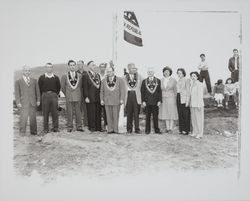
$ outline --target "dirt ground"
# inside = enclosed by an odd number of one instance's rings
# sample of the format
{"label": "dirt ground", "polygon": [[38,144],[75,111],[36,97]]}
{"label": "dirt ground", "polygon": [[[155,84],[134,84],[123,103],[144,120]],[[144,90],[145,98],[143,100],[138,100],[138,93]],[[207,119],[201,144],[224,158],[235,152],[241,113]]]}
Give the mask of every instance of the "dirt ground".
{"label": "dirt ground", "polygon": [[[118,175],[127,175],[139,174],[142,172],[152,174],[169,170],[183,171],[198,170],[206,170],[222,168],[237,168],[238,162],[238,116],[237,111],[233,109],[229,111],[212,108],[205,108],[205,127],[204,138],[200,140],[178,134],[178,127],[176,127],[173,134],[153,134],[148,135],[142,134],[114,134],[81,132],[77,132],[67,133],[65,116],[61,114],[59,119],[60,133],[50,133],[44,136],[34,136],[20,137],[18,134],[18,113],[14,111],[14,163],[16,174],[23,176],[29,176],[36,172],[46,181],[55,180],[57,177],[78,174],[89,177],[110,177]],[[38,131],[42,131],[42,116],[38,114],[37,118],[38,126]],[[144,120],[141,120],[141,126],[143,129]]]}

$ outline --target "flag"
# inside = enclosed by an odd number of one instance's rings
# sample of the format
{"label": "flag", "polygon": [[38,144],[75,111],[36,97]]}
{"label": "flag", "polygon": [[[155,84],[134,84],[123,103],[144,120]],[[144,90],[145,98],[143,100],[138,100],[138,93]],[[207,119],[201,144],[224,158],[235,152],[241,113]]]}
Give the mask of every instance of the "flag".
{"label": "flag", "polygon": [[128,11],[124,11],[124,40],[127,41],[127,42],[137,46],[143,46],[142,41],[142,37],[140,29],[139,24],[136,17],[134,12]]}

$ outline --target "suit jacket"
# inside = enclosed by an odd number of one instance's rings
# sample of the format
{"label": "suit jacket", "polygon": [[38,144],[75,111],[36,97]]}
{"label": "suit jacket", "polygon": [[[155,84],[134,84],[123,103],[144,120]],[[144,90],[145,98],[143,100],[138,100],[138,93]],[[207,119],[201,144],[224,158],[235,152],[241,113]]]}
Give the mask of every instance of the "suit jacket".
{"label": "suit jacket", "polygon": [[[137,103],[140,104],[141,104],[141,88],[142,80],[143,80],[141,76],[137,73],[136,72],[137,79],[137,83],[133,90],[135,91],[136,95]],[[126,107],[128,93],[129,87],[130,89],[128,82],[128,78],[129,74],[126,74],[123,78],[125,85],[125,102],[124,106]]]}
{"label": "suit jacket", "polygon": [[72,86],[71,82],[70,84],[70,79],[68,73],[67,74],[62,76],[61,81],[61,89],[65,96],[67,102],[74,102],[81,101],[82,95],[82,76],[81,74],[76,72],[77,77],[77,81],[75,86]]}
{"label": "suit jacket", "polygon": [[107,83],[107,77],[106,77],[102,80],[100,94],[100,99],[102,102],[103,100],[105,105],[120,105],[120,103],[121,99],[124,103],[125,95],[125,89],[124,82],[122,79],[122,78],[116,76],[116,82],[114,87],[112,88],[109,87]]}
{"label": "suit jacket", "polygon": [[[235,66],[235,57],[231,57],[229,60],[228,64],[228,68],[232,73],[235,69],[236,71]],[[237,58],[237,69],[239,69],[239,55]]]}
{"label": "suit jacket", "polygon": [[180,93],[181,104],[189,103],[187,104],[189,104],[190,100],[190,81],[189,79],[184,77],[182,80],[178,80],[177,85],[178,87],[179,85],[179,91],[180,89],[179,93]]}
{"label": "suit jacket", "polygon": [[168,83],[166,87],[164,85],[164,79],[165,78],[161,79],[161,83],[162,97],[165,98],[172,97],[176,98],[177,90],[177,82],[174,78],[170,77]]}
{"label": "suit jacket", "polygon": [[23,78],[21,78],[15,82],[15,96],[16,102],[17,104],[21,103],[22,107],[27,108],[28,108],[30,104],[35,107],[38,100],[39,102],[40,100],[40,93],[38,84],[36,79],[30,78],[30,83],[31,84],[27,85]]}
{"label": "suit jacket", "polygon": [[95,84],[91,78],[91,74],[88,70],[87,73],[83,74],[82,80],[83,96],[85,100],[87,96],[88,97],[90,101],[90,103],[100,103],[100,94],[101,82],[99,74],[97,74],[99,81],[98,85]]}
{"label": "suit jacket", "polygon": [[197,80],[195,85],[193,84],[191,85],[190,92],[190,107],[202,107],[204,106],[203,95],[204,90],[203,85],[200,81]]}
{"label": "suit jacket", "polygon": [[150,90],[149,86],[148,88],[149,78],[147,78],[142,81],[141,90],[141,96],[142,102],[146,102],[146,105],[157,105],[158,102],[162,102],[162,98],[161,81],[159,79],[154,77],[154,80],[155,86],[153,90]]}

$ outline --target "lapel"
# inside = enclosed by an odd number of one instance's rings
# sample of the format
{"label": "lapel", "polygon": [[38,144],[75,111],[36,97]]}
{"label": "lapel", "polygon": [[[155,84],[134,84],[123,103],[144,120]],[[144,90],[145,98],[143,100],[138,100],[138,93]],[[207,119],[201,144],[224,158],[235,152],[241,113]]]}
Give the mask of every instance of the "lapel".
{"label": "lapel", "polygon": [[95,77],[90,71],[87,71],[87,73],[91,82],[96,88],[100,88],[100,81],[101,83],[100,79],[99,74],[98,76],[97,72]]}

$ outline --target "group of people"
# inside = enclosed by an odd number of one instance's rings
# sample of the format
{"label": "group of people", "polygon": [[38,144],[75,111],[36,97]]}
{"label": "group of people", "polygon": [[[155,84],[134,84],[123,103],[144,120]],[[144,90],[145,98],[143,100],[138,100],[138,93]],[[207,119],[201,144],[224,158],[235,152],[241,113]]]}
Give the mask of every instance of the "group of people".
{"label": "group of people", "polygon": [[[133,62],[127,65],[128,72],[122,77],[118,77],[115,73],[114,66],[112,62],[107,67],[107,64],[102,64],[98,67],[93,61],[88,62],[84,68],[83,61],[76,62],[72,60],[68,60],[68,72],[60,78],[53,71],[53,64],[47,63],[45,67],[45,73],[39,77],[38,81],[30,77],[30,67],[26,66],[23,67],[23,75],[15,84],[15,95],[17,107],[20,107],[20,135],[25,135],[28,116],[30,120],[30,134],[37,135],[36,108],[41,102],[43,117],[43,132],[59,132],[58,113],[58,97],[61,90],[65,96],[66,102],[67,126],[67,132],[73,132],[73,118],[75,113],[76,130],[84,133],[83,126],[87,126],[90,132],[100,131],[99,132],[107,131],[107,133],[119,133],[119,120],[120,108],[123,104],[126,111],[127,121],[126,129],[128,133],[141,133],[139,122],[139,115],[141,106],[145,109],[146,119],[145,134],[151,133],[151,114],[153,118],[154,133],[172,133],[174,128],[174,121],[179,120],[179,134],[188,135],[198,138],[203,138],[204,122],[203,79],[205,79],[209,94],[211,91],[210,80],[207,65],[205,61],[205,54],[200,54],[201,62],[199,66],[200,73],[194,71],[190,73],[190,78],[187,77],[185,69],[181,68],[177,69],[178,80],[172,77],[173,70],[167,66],[163,68],[163,78],[159,79],[155,77],[153,68],[148,68],[147,74],[147,78],[143,79],[138,73],[137,68]],[[158,120],[162,120],[165,124],[164,129],[159,129]],[[49,129],[49,116],[51,112],[53,128]],[[102,127],[102,115],[104,120],[104,124]]]}

